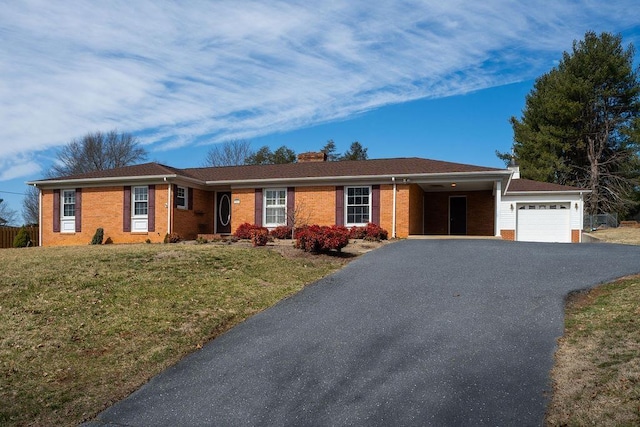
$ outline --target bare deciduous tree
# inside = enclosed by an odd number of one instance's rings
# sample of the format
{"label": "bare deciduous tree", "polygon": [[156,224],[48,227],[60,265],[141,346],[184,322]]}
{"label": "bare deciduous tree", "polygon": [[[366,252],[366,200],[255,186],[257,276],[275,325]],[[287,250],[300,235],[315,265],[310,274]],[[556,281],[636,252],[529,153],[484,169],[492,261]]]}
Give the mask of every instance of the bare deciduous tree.
{"label": "bare deciduous tree", "polygon": [[221,167],[222,166],[235,166],[245,164],[246,159],[252,156],[254,152],[249,141],[241,139],[233,139],[216,145],[208,151],[205,161],[205,166]]}
{"label": "bare deciduous tree", "polygon": [[293,210],[287,212],[288,225],[289,223],[292,228],[292,239],[295,239],[295,233],[296,229],[309,225],[311,216],[311,212],[307,208],[304,202],[301,201],[296,203]]}
{"label": "bare deciduous tree", "polygon": [[130,165],[146,158],[147,154],[145,149],[140,146],[137,140],[133,135],[112,130],[106,133],[101,132],[89,133],[80,139],[73,140],[62,148],[57,154],[57,159],[47,175],[51,177],[57,177],[115,168]]}
{"label": "bare deciduous tree", "polygon": [[11,225],[16,225],[17,212],[9,207],[3,199],[0,199],[0,226]]}
{"label": "bare deciduous tree", "polygon": [[39,196],[40,192],[38,188],[29,185],[22,202],[22,213],[25,224],[39,224]]}

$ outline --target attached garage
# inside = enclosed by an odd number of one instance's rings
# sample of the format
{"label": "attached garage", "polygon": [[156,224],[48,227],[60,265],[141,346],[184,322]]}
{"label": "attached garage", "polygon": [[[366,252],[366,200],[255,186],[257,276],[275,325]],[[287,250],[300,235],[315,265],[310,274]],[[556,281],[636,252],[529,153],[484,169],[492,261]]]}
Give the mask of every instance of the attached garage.
{"label": "attached garage", "polygon": [[571,243],[570,203],[521,203],[517,205],[516,241],[544,242],[550,242]]}
{"label": "attached garage", "polygon": [[500,234],[504,240],[512,240],[528,242],[545,242],[576,243],[581,242],[583,215],[583,196],[589,190],[550,183],[539,182],[520,178],[517,167],[500,201],[499,218]]}

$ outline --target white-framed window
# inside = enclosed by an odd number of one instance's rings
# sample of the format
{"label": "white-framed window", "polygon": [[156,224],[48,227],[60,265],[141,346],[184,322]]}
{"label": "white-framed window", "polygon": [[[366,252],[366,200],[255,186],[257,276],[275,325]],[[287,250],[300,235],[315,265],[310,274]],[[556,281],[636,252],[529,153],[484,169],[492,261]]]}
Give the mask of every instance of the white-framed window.
{"label": "white-framed window", "polygon": [[176,191],[176,204],[179,209],[187,209],[188,205],[188,193],[187,188],[179,186],[177,186]]}
{"label": "white-framed window", "polygon": [[75,225],[76,203],[76,193],[74,189],[68,190],[61,190],[61,208],[60,212],[61,218],[60,217],[61,225],[61,232],[68,232],[72,233],[75,232]]}
{"label": "white-framed window", "polygon": [[62,193],[62,203],[61,203],[63,207],[62,212],[62,218],[75,218],[75,190],[63,190]]}
{"label": "white-framed window", "polygon": [[133,198],[132,202],[133,210],[133,216],[136,217],[148,216],[148,186],[143,187],[134,187],[132,196]]}
{"label": "white-framed window", "polygon": [[131,205],[132,209],[132,232],[144,232],[148,231],[148,186],[132,187],[132,201]]}
{"label": "white-framed window", "polygon": [[367,186],[361,186],[357,187],[345,187],[345,211],[346,219],[345,223],[347,226],[356,225],[365,225],[371,221],[371,187]]}
{"label": "white-framed window", "polygon": [[264,189],[264,226],[269,227],[273,227],[281,225],[286,225],[286,203],[287,189]]}

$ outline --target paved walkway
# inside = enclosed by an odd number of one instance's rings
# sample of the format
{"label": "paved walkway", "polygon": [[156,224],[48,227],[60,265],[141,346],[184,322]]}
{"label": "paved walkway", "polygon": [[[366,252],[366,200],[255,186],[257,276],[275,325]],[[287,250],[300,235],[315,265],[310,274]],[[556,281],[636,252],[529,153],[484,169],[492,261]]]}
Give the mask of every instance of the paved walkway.
{"label": "paved walkway", "polygon": [[566,293],[640,271],[640,246],[519,243],[488,240],[409,240],[385,246],[358,259],[344,269],[241,324],[155,378],[131,396],[100,414],[90,425],[134,426],[269,425],[357,426],[542,425],[556,340],[563,332],[563,301]]}

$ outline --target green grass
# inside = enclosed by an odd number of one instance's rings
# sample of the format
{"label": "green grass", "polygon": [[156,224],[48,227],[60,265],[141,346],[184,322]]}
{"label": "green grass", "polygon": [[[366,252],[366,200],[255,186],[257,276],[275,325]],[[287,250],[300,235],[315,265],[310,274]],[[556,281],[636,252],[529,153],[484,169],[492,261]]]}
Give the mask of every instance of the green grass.
{"label": "green grass", "polygon": [[555,384],[553,396],[547,416],[547,425],[562,425],[635,426],[640,425],[640,275],[598,287],[588,293],[574,296],[567,305],[565,317],[565,333],[559,344],[552,376]]}
{"label": "green grass", "polygon": [[255,313],[298,291],[305,285],[341,267],[343,261],[326,258],[286,258],[271,250],[209,245],[110,245],[81,247],[9,249],[0,252],[0,425],[77,425],[133,391],[150,378],[216,336]]}

